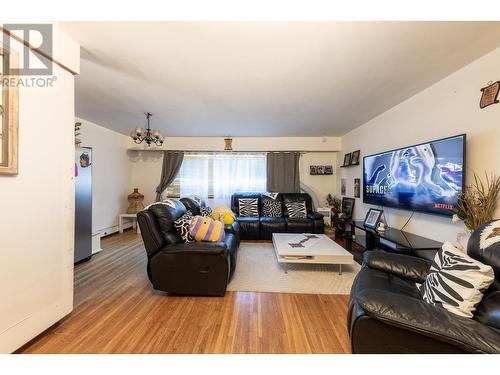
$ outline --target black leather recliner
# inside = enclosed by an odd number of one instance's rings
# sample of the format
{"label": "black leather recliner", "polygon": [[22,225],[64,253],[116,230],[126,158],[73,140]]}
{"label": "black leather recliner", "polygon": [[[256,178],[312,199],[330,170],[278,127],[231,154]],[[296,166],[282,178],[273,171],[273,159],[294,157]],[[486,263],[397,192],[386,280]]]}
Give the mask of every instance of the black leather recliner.
{"label": "black leather recliner", "polygon": [[[280,193],[275,199],[281,203],[282,217],[266,217],[262,216],[262,209],[265,201],[273,199],[261,193],[234,193],[231,198],[231,209],[238,216],[239,210],[239,199],[253,198],[258,200],[259,217],[245,217],[237,216],[237,222],[240,224],[241,235],[241,239],[250,240],[272,240],[272,233],[324,233],[324,222],[323,215],[313,211],[311,197],[305,193]],[[307,212],[307,218],[303,219],[293,219],[288,217],[285,202],[305,201]]]}
{"label": "black leather recliner", "polygon": [[202,295],[210,295],[221,296],[225,293],[227,284],[234,273],[239,243],[239,226],[236,222],[226,229],[225,242],[204,242],[184,243],[173,226],[173,222],[185,213],[187,207],[195,213],[199,213],[199,207],[195,201],[188,198],[184,198],[179,201],[174,201],[175,209],[165,204],[155,204],[137,214],[137,218],[148,257],[147,273],[154,289],[175,294]]}
{"label": "black leather recliner", "polygon": [[453,314],[442,308],[425,302],[415,284],[424,282],[431,265],[430,261],[421,258],[385,252],[380,250],[366,252],[362,269],[357,275],[352,287],[349,304],[348,325],[353,353],[500,353],[500,241],[484,250],[479,248],[479,237],[484,225],[473,233],[468,243],[468,255],[483,263],[488,264],[495,270],[495,282],[486,292],[482,301],[477,307],[474,317],[470,319]]}

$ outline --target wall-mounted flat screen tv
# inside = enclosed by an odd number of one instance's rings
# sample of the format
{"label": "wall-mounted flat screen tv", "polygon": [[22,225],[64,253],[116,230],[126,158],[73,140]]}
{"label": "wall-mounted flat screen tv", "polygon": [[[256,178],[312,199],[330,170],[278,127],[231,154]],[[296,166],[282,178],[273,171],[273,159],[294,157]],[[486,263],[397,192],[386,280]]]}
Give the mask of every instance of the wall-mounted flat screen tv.
{"label": "wall-mounted flat screen tv", "polygon": [[465,154],[466,134],[446,138],[363,157],[363,202],[370,204],[451,216],[457,207],[458,199],[464,187]]}

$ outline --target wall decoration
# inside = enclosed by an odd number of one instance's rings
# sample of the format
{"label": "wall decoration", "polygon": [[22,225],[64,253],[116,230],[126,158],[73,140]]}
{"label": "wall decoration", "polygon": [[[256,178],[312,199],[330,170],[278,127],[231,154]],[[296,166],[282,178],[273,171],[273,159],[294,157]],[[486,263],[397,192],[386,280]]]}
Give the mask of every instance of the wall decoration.
{"label": "wall decoration", "polygon": [[333,166],[331,165],[311,165],[310,168],[310,175],[332,175],[333,173]]}
{"label": "wall decoration", "polygon": [[351,153],[347,153],[344,155],[344,159],[343,166],[346,167],[344,166],[349,166],[351,161]]}
{"label": "wall decoration", "polygon": [[224,138],[224,150],[226,151],[230,151],[234,150],[232,148],[232,138]]}
{"label": "wall decoration", "polygon": [[82,125],[81,122],[75,122],[74,129],[75,141],[75,145],[78,145],[82,143],[81,139],[77,138],[80,134],[81,136],[81,129]]}
{"label": "wall decoration", "polygon": [[346,180],[347,179],[343,178],[341,180],[341,195],[344,196],[346,195]]}
{"label": "wall decoration", "polygon": [[500,81],[492,82],[490,81],[486,87],[482,88],[481,89],[482,95],[480,101],[480,108],[482,109],[492,104],[494,104],[499,103],[498,96],[500,89]]}
{"label": "wall decoration", "polygon": [[354,197],[356,198],[360,198],[360,180],[359,178],[355,178],[354,181]]}
{"label": "wall decoration", "polygon": [[[0,174],[11,175],[18,175],[18,113],[19,109],[18,96],[18,90],[17,85],[6,87],[5,85],[0,91]],[[18,67],[18,56],[16,53],[9,51],[0,44],[0,77],[7,76],[11,79],[17,81],[16,77],[12,72],[16,71]]]}
{"label": "wall decoration", "polygon": [[350,163],[350,165],[359,165],[360,150],[359,150],[352,152]]}

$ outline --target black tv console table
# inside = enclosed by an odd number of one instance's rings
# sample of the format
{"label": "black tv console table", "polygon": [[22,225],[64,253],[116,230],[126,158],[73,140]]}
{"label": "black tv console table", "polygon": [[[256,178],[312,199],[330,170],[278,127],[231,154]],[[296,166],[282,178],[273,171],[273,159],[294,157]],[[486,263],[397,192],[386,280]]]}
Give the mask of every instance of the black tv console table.
{"label": "black tv console table", "polygon": [[[347,221],[346,226],[350,226],[351,230],[344,233],[344,238],[345,248],[354,254],[355,259],[358,263],[362,263],[362,253],[367,250],[378,249],[421,257],[427,259],[432,260],[438,250],[442,247],[442,243],[437,241],[393,228],[388,228],[382,232],[377,231],[364,227],[363,221]],[[365,235],[355,235],[356,228],[365,232]],[[353,248],[353,243],[358,245],[359,254],[356,254],[356,249]]]}

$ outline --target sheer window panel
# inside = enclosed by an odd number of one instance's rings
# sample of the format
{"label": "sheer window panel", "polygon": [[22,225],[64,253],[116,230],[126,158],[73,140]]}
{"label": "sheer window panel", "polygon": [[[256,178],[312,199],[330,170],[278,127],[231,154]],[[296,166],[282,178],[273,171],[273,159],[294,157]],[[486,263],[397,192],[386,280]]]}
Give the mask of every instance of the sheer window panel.
{"label": "sheer window panel", "polygon": [[167,196],[176,198],[191,195],[200,195],[212,205],[223,204],[229,204],[230,198],[235,191],[262,192],[266,190],[266,153],[186,153],[179,174],[171,185],[166,190]]}

